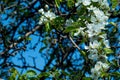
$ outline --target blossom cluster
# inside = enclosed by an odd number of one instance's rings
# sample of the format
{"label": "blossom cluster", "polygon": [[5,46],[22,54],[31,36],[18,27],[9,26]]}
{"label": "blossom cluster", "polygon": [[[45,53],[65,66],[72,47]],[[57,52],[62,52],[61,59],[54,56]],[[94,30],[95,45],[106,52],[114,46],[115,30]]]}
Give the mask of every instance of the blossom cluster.
{"label": "blossom cluster", "polygon": [[[106,36],[107,34],[103,31],[107,29],[104,27],[108,24],[107,20],[108,20],[109,15],[107,11],[108,10],[103,10],[103,6],[107,8],[109,7],[108,4],[107,0],[78,0],[78,2],[76,4],[77,7],[79,4],[83,4],[83,6],[87,7],[87,9],[89,13],[88,13],[90,20],[90,22],[85,21],[87,22],[85,22],[86,26],[83,30],[81,29],[82,28],[78,29],[77,35],[82,31],[84,30],[84,33],[87,33],[89,41],[90,41],[89,44],[90,45],[85,46],[85,48],[89,54],[88,57],[90,59],[94,62],[95,62],[95,66],[94,64],[93,67],[91,70],[91,78],[95,79],[93,80],[98,80],[98,79],[100,76],[102,71],[106,71],[109,67],[108,62],[107,64],[107,60],[108,56],[107,58],[105,51],[102,49],[106,48],[110,48],[109,41]],[[99,7],[97,7],[92,4],[92,3],[96,3],[97,4],[101,6]],[[76,37],[76,32],[75,35]]]}
{"label": "blossom cluster", "polygon": [[44,9],[40,9],[39,12],[43,15],[40,17],[39,24],[42,24],[50,20],[52,20],[56,18],[56,16],[53,12],[49,11],[45,12]]}
{"label": "blossom cluster", "polygon": [[109,6],[108,2],[106,1],[108,0],[77,0],[77,3],[74,5],[78,6],[81,2],[84,6],[88,6],[93,2],[98,2],[103,8],[103,6],[108,8]]}

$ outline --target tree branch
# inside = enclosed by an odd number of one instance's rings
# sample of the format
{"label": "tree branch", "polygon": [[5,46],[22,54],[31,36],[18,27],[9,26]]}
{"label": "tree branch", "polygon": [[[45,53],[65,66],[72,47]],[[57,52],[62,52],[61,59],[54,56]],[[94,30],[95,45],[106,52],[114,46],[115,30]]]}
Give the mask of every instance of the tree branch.
{"label": "tree branch", "polygon": [[10,66],[13,67],[13,66],[19,68],[24,69],[25,68],[29,68],[27,67],[31,68],[36,69],[36,70],[41,72],[42,70],[34,66],[27,65],[21,66],[11,63]]}
{"label": "tree branch", "polygon": [[16,45],[17,47],[17,43],[18,44],[21,42],[27,37],[33,33],[41,27],[39,26],[37,26],[30,31],[25,34],[24,37],[23,37],[19,39],[15,42],[13,43],[7,48],[2,52],[1,51],[0,55],[2,55],[9,51],[9,49],[14,48]]}

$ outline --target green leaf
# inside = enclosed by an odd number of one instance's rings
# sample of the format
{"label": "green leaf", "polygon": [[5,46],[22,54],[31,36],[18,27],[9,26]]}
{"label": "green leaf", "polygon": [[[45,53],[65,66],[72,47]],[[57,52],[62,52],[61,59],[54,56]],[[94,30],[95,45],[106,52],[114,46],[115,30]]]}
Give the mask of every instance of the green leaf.
{"label": "green leaf", "polygon": [[37,74],[34,70],[30,70],[26,72],[27,75],[32,76],[36,75]]}
{"label": "green leaf", "polygon": [[83,79],[81,80],[93,80],[89,77],[83,77]]}
{"label": "green leaf", "polygon": [[86,54],[85,51],[81,50],[80,52],[85,58]]}
{"label": "green leaf", "polygon": [[7,79],[10,80],[15,80],[17,75],[19,74],[17,70],[15,68],[11,68],[10,70],[11,76]]}
{"label": "green leaf", "polygon": [[118,67],[118,63],[117,60],[113,59],[111,65],[114,67]]}
{"label": "green leaf", "polygon": [[115,76],[120,78],[120,73],[118,72],[114,72],[110,73],[111,76]]}
{"label": "green leaf", "polygon": [[109,75],[109,73],[103,72],[101,73],[101,77],[108,77]]}
{"label": "green leaf", "polygon": [[64,21],[65,21],[63,17],[58,17],[54,19],[54,24],[55,24],[59,25],[60,23],[60,25],[64,23]]}
{"label": "green leaf", "polygon": [[75,2],[73,1],[75,0],[67,0],[67,6],[71,8],[73,7]]}
{"label": "green leaf", "polygon": [[25,74],[24,75],[20,75],[18,76],[18,80],[27,80],[27,78]]}
{"label": "green leaf", "polygon": [[63,70],[62,69],[62,74],[66,76],[69,76],[69,74]]}
{"label": "green leaf", "polygon": [[110,22],[110,24],[116,27],[117,27],[116,23],[112,22]]}
{"label": "green leaf", "polygon": [[26,37],[26,40],[32,40],[32,38],[28,37]]}
{"label": "green leaf", "polygon": [[50,75],[50,73],[48,72],[43,72],[37,76],[40,78],[45,77],[49,77]]}
{"label": "green leaf", "polygon": [[51,21],[51,25],[52,25],[58,30],[63,30],[63,25],[65,21],[63,17],[58,17],[54,19],[52,23]]}
{"label": "green leaf", "polygon": [[59,75],[59,71],[56,70],[55,72],[52,72],[53,77],[56,79],[58,79],[60,74]]}
{"label": "green leaf", "polygon": [[62,0],[55,0],[55,3],[58,8],[60,6],[60,2],[62,2]]}
{"label": "green leaf", "polygon": [[70,26],[68,27],[63,31],[66,33],[73,31],[77,31],[79,28],[74,26]]}
{"label": "green leaf", "polygon": [[66,33],[71,32],[71,33],[79,30],[80,26],[83,26],[83,23],[78,22],[74,22],[70,24],[69,25],[71,26],[67,26],[65,30],[63,31]]}
{"label": "green leaf", "polygon": [[50,25],[48,21],[45,25],[45,30],[46,32],[50,32]]}
{"label": "green leaf", "polygon": [[114,52],[109,48],[104,48],[104,50],[106,54],[110,54]]}
{"label": "green leaf", "polygon": [[118,5],[119,1],[117,0],[111,0],[112,2],[112,7],[113,9]]}

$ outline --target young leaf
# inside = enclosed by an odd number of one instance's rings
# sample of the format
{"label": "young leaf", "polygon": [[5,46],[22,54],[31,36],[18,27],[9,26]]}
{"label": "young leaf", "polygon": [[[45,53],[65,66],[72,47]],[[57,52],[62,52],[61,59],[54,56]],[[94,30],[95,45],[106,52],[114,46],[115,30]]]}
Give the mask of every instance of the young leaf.
{"label": "young leaf", "polygon": [[109,48],[104,48],[104,50],[106,54],[110,54],[114,52]]}
{"label": "young leaf", "polygon": [[115,76],[120,77],[120,73],[118,72],[113,72],[109,75],[111,75]]}
{"label": "young leaf", "polygon": [[67,0],[67,6],[71,8],[73,7],[75,2],[73,1],[75,0]]}
{"label": "young leaf", "polygon": [[49,72],[43,72],[37,76],[40,78],[45,77],[49,77],[50,76]]}
{"label": "young leaf", "polygon": [[45,25],[46,32],[50,32],[50,25],[48,21]]}
{"label": "young leaf", "polygon": [[26,40],[32,40],[32,38],[28,37],[26,37]]}
{"label": "young leaf", "polygon": [[7,79],[10,80],[15,80],[17,75],[20,74],[18,72],[15,68],[11,68],[13,69],[10,69],[11,74],[13,74]]}
{"label": "young leaf", "polygon": [[63,0],[55,0],[55,3],[58,8],[60,6],[60,2]]}
{"label": "young leaf", "polygon": [[89,77],[83,77],[83,79],[81,80],[93,80]]}
{"label": "young leaf", "polygon": [[119,2],[118,0],[111,0],[112,2],[112,8],[114,9],[117,5]]}
{"label": "young leaf", "polygon": [[70,26],[68,27],[63,31],[66,33],[73,31],[75,31],[79,28],[74,26]]}
{"label": "young leaf", "polygon": [[26,74],[28,74],[26,75],[32,76],[36,75],[36,72],[34,70],[30,70],[29,71],[28,70]]}

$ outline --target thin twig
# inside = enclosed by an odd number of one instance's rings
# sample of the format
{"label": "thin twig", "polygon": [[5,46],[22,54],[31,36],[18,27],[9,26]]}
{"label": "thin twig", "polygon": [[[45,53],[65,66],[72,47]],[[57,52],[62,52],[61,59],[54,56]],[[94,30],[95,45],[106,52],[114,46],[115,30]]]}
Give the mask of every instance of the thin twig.
{"label": "thin twig", "polygon": [[69,38],[73,45],[80,51],[81,51],[81,50],[77,44],[76,44],[72,38],[72,37],[69,36]]}

